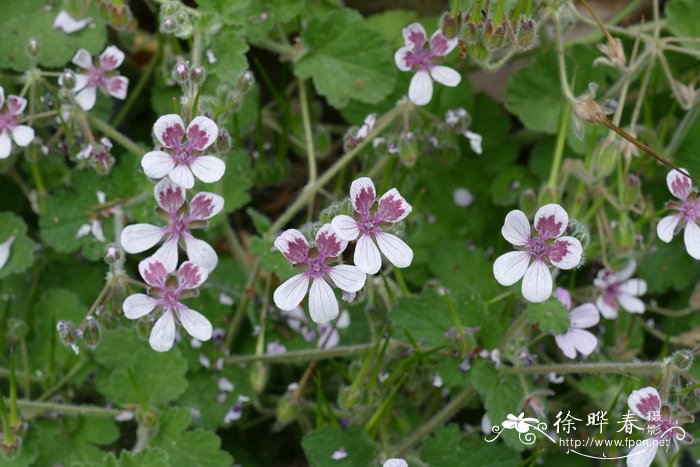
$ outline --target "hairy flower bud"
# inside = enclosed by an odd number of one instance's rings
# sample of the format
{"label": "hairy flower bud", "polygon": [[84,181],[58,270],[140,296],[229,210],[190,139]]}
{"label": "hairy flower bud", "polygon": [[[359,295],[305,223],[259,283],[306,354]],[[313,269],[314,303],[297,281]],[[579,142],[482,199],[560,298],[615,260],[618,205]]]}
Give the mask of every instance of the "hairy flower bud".
{"label": "hairy flower bud", "polygon": [[444,12],[440,19],[440,29],[443,35],[449,39],[453,39],[459,35],[461,31],[461,25],[462,19],[461,14],[454,16],[448,12]]}
{"label": "hairy flower bud", "polygon": [[299,404],[292,400],[293,392],[287,392],[284,396],[279,399],[276,411],[276,416],[275,429],[278,430],[283,428],[292,422],[297,418],[299,411]]}
{"label": "hairy flower bud", "polygon": [[113,330],[119,327],[119,319],[116,314],[104,306],[99,306],[95,313],[100,325],[107,330]]}
{"label": "hairy flower bud", "polygon": [[637,176],[633,174],[628,174],[624,188],[623,192],[623,196],[622,200],[625,206],[631,206],[635,205],[641,194],[641,179]]}
{"label": "hairy flower bud", "polygon": [[56,328],[58,332],[60,340],[65,345],[71,348],[76,355],[79,353],[79,349],[78,344],[82,337],[82,333],[71,321],[62,320],[57,323]]}
{"label": "hairy flower bud", "polygon": [[27,52],[30,57],[33,58],[37,57],[38,54],[40,50],[40,46],[39,42],[35,39],[30,39],[27,46]]}
{"label": "hairy flower bud", "polygon": [[679,369],[685,371],[689,370],[692,367],[694,359],[693,352],[687,349],[678,350],[672,354],[671,359],[672,363]]}
{"label": "hairy flower bud", "polygon": [[255,84],[255,78],[253,74],[250,70],[246,70],[241,76],[238,81],[236,85],[236,89],[242,93],[247,93],[252,89]]}
{"label": "hairy flower bud", "polygon": [[172,77],[174,81],[181,85],[187,81],[189,77],[189,70],[187,65],[185,62],[179,61],[173,68],[172,73]]}
{"label": "hairy flower bud", "polygon": [[524,49],[528,49],[532,47],[535,43],[535,22],[531,19],[525,19],[525,17],[521,17],[518,22],[517,29],[515,34],[517,47]]}
{"label": "hairy flower bud", "polygon": [[219,154],[225,154],[229,152],[232,146],[232,139],[228,131],[222,128],[221,128],[216,139],[213,147],[215,152]]}
{"label": "hairy flower bud", "polygon": [[197,85],[201,85],[204,81],[206,77],[206,73],[203,67],[198,66],[190,69],[190,78],[191,82]]}
{"label": "hairy flower bud", "polygon": [[70,70],[64,70],[59,79],[59,82],[63,88],[71,90],[75,88],[76,82],[76,78],[74,72]]}
{"label": "hairy flower bud", "polygon": [[97,320],[92,316],[87,316],[85,328],[82,332],[82,337],[84,341],[89,348],[93,350],[96,348],[99,343],[101,336],[101,332],[99,324]]}

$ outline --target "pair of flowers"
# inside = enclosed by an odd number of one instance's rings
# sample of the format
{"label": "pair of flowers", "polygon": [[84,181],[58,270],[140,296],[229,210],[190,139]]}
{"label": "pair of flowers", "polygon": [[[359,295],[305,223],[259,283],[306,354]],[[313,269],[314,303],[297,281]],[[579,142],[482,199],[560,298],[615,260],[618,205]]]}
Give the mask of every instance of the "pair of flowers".
{"label": "pair of flowers", "polygon": [[[273,298],[276,306],[282,310],[287,311],[297,308],[309,291],[309,314],[315,323],[324,324],[336,318],[339,312],[339,305],[332,288],[331,283],[348,294],[354,294],[364,287],[367,274],[376,274],[381,266],[381,252],[395,267],[404,268],[411,264],[414,252],[403,240],[384,231],[385,226],[402,221],[411,212],[412,207],[395,188],[388,191],[379,199],[377,209],[372,210],[377,200],[376,191],[371,179],[363,176],[352,183],[350,191],[351,202],[355,212],[354,216],[340,215],[335,217],[330,224],[324,224],[316,234],[314,246],[310,245],[302,233],[295,229],[286,230],[275,240],[274,245],[293,266],[305,268],[304,272],[294,276],[283,283],[274,291]],[[356,240],[353,265],[330,265],[343,253],[349,242]]]}

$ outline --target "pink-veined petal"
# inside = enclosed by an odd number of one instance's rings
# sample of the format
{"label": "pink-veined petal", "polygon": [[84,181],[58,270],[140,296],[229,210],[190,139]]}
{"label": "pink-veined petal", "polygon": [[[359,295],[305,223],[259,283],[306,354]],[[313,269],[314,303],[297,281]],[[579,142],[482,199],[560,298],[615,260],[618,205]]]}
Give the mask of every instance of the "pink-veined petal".
{"label": "pink-veined petal", "polygon": [[204,150],[214,143],[218,135],[218,128],[215,122],[209,118],[204,116],[197,116],[189,124],[186,132],[189,142],[193,148],[199,151],[203,151]]}
{"label": "pink-veined petal", "polygon": [[598,344],[598,341],[594,334],[586,330],[580,329],[570,329],[567,334],[569,340],[578,352],[585,356],[590,355],[596,348]]}
{"label": "pink-veined petal", "polygon": [[273,299],[277,307],[285,311],[293,310],[294,308],[298,307],[306,294],[309,287],[309,278],[303,274],[299,274],[287,280],[278,287],[273,294]]}
{"label": "pink-veined petal", "polygon": [[16,125],[12,130],[12,135],[15,142],[18,146],[22,147],[26,147],[33,141],[35,134],[34,130],[30,127],[25,125]]}
{"label": "pink-veined petal", "polygon": [[529,253],[522,251],[512,251],[504,254],[498,257],[494,263],[493,268],[493,274],[498,283],[504,286],[509,286],[514,284],[520,280],[525,274],[530,262],[530,257]]}
{"label": "pink-veined petal", "polygon": [[[75,83],[73,90],[76,92],[82,89],[87,86],[90,80],[89,75],[84,73],[74,73]],[[59,85],[63,85],[62,76],[59,76],[58,81]]]}
{"label": "pink-veined petal", "polygon": [[173,312],[169,310],[165,310],[161,316],[156,322],[151,332],[149,339],[149,343],[153,349],[159,352],[166,352],[172,348],[175,338],[176,327]]}
{"label": "pink-veined petal", "polygon": [[202,267],[210,272],[214,270],[218,262],[218,256],[212,246],[206,242],[195,238],[188,234],[184,235],[185,247],[189,260]]}
{"label": "pink-veined petal", "polygon": [[351,217],[346,215],[338,215],[333,218],[331,224],[340,238],[346,241],[351,241],[356,240],[360,232],[359,226],[357,221]]}
{"label": "pink-veined petal", "polygon": [[196,177],[203,182],[208,183],[214,183],[221,179],[225,173],[226,167],[225,163],[220,159],[214,156],[197,156],[190,165],[191,170],[195,177]]}
{"label": "pink-veined petal", "polygon": [[340,265],[330,268],[328,275],[336,286],[342,290],[348,292],[357,292],[364,287],[366,280],[366,274],[360,271],[357,267],[350,265]]}
{"label": "pink-veined petal", "polygon": [[107,94],[117,99],[123,100],[127,98],[128,87],[129,81],[127,77],[121,76],[115,76],[111,78],[108,78],[105,85],[103,89]]}
{"label": "pink-veined petal", "polygon": [[123,311],[125,316],[129,319],[137,319],[150,313],[157,306],[157,300],[147,295],[139,293],[131,295],[123,302]]}
{"label": "pink-veined petal", "polygon": [[350,197],[354,210],[360,214],[364,218],[368,218],[370,210],[376,201],[376,191],[373,183],[371,179],[367,177],[360,177],[352,182],[350,189]]}
{"label": "pink-veined petal", "polygon": [[611,275],[608,282],[614,284],[623,282],[630,278],[634,273],[636,269],[637,265],[635,259],[630,259],[623,269],[615,272]]}
{"label": "pink-veined petal", "polygon": [[[674,169],[668,173],[666,179],[669,190],[677,199],[685,200],[692,191],[692,184],[691,179],[679,171]],[[687,169],[681,168],[682,172],[688,173]]]}
{"label": "pink-veined petal", "polygon": [[152,151],[145,154],[141,160],[142,167],[146,176],[151,178],[160,179],[166,176],[176,166],[172,156],[162,151]]}
{"label": "pink-veined petal", "polygon": [[684,231],[684,241],[686,249],[690,256],[697,260],[700,260],[700,229],[694,220],[689,220],[686,224]]}
{"label": "pink-veined petal", "polygon": [[177,274],[178,286],[183,289],[193,289],[202,285],[206,280],[208,276],[207,270],[196,263],[192,261],[185,261],[179,268]]}
{"label": "pink-veined petal", "polygon": [[7,131],[5,130],[0,130],[0,159],[4,159],[10,156],[12,147],[12,143]]}
{"label": "pink-veined petal", "polygon": [[676,227],[681,219],[681,215],[670,215],[663,218],[658,222],[657,227],[657,235],[660,240],[668,244],[672,239],[674,235]]}
{"label": "pink-veined petal", "polygon": [[194,177],[189,167],[185,165],[175,165],[174,168],[169,171],[168,174],[172,181],[186,189],[191,189],[194,185]]}
{"label": "pink-veined petal", "polygon": [[376,274],[381,267],[381,256],[377,247],[369,234],[364,234],[359,237],[355,247],[354,258],[354,262],[358,269],[364,273],[369,274]]}
{"label": "pink-veined petal", "polygon": [[124,52],[119,49],[115,46],[108,46],[102,53],[99,58],[100,67],[104,70],[112,71],[118,68],[123,63],[125,56]]}
{"label": "pink-veined petal", "polygon": [[448,39],[439,29],[433,33],[430,40],[430,44],[431,52],[438,56],[444,56],[450,53],[458,44],[458,38]]}
{"label": "pink-veined petal", "polygon": [[401,195],[396,188],[392,188],[385,193],[380,199],[378,205],[376,215],[381,221],[395,223],[400,221],[410,214],[412,207]]}
{"label": "pink-veined petal", "polygon": [[167,177],[165,177],[156,184],[154,188],[154,195],[159,207],[169,213],[174,213],[180,209],[185,202],[185,192],[183,188],[175,183]]}
{"label": "pink-veined petal", "polygon": [[180,116],[176,114],[168,114],[158,118],[154,125],[153,130],[155,137],[163,147],[169,148],[173,148],[181,144],[185,131],[184,124]]}
{"label": "pink-veined petal", "polygon": [[310,247],[306,239],[302,233],[295,229],[288,229],[278,236],[274,242],[275,248],[279,251],[293,264],[298,264],[305,263],[308,259],[308,255]]}
{"label": "pink-veined petal", "polygon": [[569,317],[572,328],[586,329],[594,326],[598,324],[600,319],[600,315],[596,306],[591,303],[587,303],[574,308],[571,312]]}
{"label": "pink-veined petal", "polygon": [[531,238],[531,230],[529,221],[524,213],[519,210],[512,210],[507,215],[501,230],[503,237],[510,243],[515,246],[525,246]]}
{"label": "pink-veined petal", "polygon": [[76,103],[84,110],[89,110],[93,108],[95,104],[96,100],[96,87],[94,86],[88,85],[76,93],[75,98]]}
{"label": "pink-veined petal", "polygon": [[206,220],[218,214],[223,209],[224,203],[224,199],[219,195],[207,192],[200,192],[190,201],[189,210],[189,216],[190,220]]}
{"label": "pink-veined petal", "polygon": [[84,69],[88,69],[93,66],[93,62],[91,54],[85,49],[81,48],[76,52],[71,61],[76,65]]}
{"label": "pink-veined petal", "polygon": [[571,296],[568,290],[564,289],[565,288],[558,287],[554,292],[555,297],[558,301],[564,305],[567,310],[571,310],[572,301]]}
{"label": "pink-veined petal", "polygon": [[149,224],[142,223],[126,226],[123,230],[121,236],[121,245],[127,253],[133,254],[145,251],[156,245],[163,237],[164,233],[163,228]]}
{"label": "pink-veined petal", "polygon": [[564,233],[568,225],[568,214],[559,204],[548,204],[539,208],[535,216],[534,223],[535,229],[543,240],[546,240],[559,237]]}
{"label": "pink-veined petal", "polygon": [[327,223],[322,226],[318,231],[315,238],[315,244],[317,251],[318,249],[319,256],[326,258],[338,257],[347,248],[347,242],[339,237],[332,225]]}
{"label": "pink-veined petal", "polygon": [[15,240],[16,236],[11,236],[1,243],[0,244],[0,270],[5,267],[9,258],[11,248]]}
{"label": "pink-veined petal", "polygon": [[402,30],[402,34],[404,38],[405,45],[411,47],[416,47],[421,50],[425,44],[427,40],[427,34],[424,28],[420,23],[414,22],[409,25]]}
{"label": "pink-veined petal", "polygon": [[617,300],[622,308],[631,313],[635,313],[642,314],[645,310],[645,305],[643,301],[636,297],[623,293],[619,293],[617,296]]}
{"label": "pink-veined petal", "polygon": [[536,303],[545,301],[551,296],[553,285],[551,273],[544,262],[535,260],[527,269],[523,278],[522,287],[523,297],[528,301]]}
{"label": "pink-veined petal", "polygon": [[196,311],[183,306],[177,310],[179,321],[188,333],[191,336],[201,341],[206,341],[211,338],[213,330],[211,323],[207,318],[200,313]]}
{"label": "pink-veined petal", "polygon": [[379,249],[390,262],[397,268],[404,268],[409,267],[413,259],[413,251],[404,241],[394,235],[383,232],[377,232],[375,236]]}
{"label": "pink-veined petal", "polygon": [[409,467],[407,462],[403,459],[399,458],[391,458],[384,462],[383,466],[381,467]]}
{"label": "pink-veined petal", "polygon": [[622,283],[619,287],[619,291],[626,294],[634,296],[641,296],[645,294],[647,290],[647,284],[645,280],[639,279],[630,279]]}
{"label": "pink-veined petal", "polygon": [[76,32],[86,27],[92,20],[91,18],[87,18],[79,20],[74,19],[72,16],[65,11],[61,10],[56,17],[52,25],[52,29],[59,29],[68,34]]}
{"label": "pink-veined petal", "polygon": [[410,101],[419,106],[425,105],[429,103],[432,97],[433,91],[433,86],[432,79],[429,72],[420,70],[416,72],[416,73],[411,80],[409,87],[409,91],[408,95]]}
{"label": "pink-veined petal", "polygon": [[168,271],[176,270],[179,256],[178,251],[178,236],[170,236],[156,251],[152,256],[152,258],[161,261]]}
{"label": "pink-veined petal", "polygon": [[603,296],[597,298],[596,302],[596,306],[600,312],[603,317],[607,319],[613,319],[617,318],[618,314],[617,308],[617,304],[611,304],[607,302]]}
{"label": "pink-veined petal", "polygon": [[569,335],[569,331],[565,334],[561,335],[554,335],[555,342],[565,356],[570,359],[576,359],[576,349],[572,340]]}
{"label": "pink-veined petal", "polygon": [[650,413],[661,411],[661,401],[658,391],[653,387],[646,387],[638,390],[634,390],[628,397],[627,402],[630,409],[638,416],[645,420],[650,420]]}
{"label": "pink-veined petal", "polygon": [[436,81],[446,86],[450,87],[454,87],[458,85],[461,81],[461,75],[455,70],[449,67],[445,66],[434,66],[430,71],[431,77]]}
{"label": "pink-veined petal", "polygon": [[582,246],[579,240],[573,237],[565,236],[556,240],[549,248],[549,259],[553,265],[561,269],[568,270],[577,267],[581,261],[583,250]]}
{"label": "pink-veined petal", "polygon": [[339,313],[339,306],[334,293],[330,285],[321,278],[312,280],[309,295],[309,310],[312,321],[318,324],[324,324],[329,322],[337,317]]}
{"label": "pink-veined petal", "polygon": [[319,327],[320,333],[317,343],[318,348],[328,349],[337,347],[339,343],[340,339],[340,335],[337,329],[334,328],[330,325],[327,324]]}
{"label": "pink-veined petal", "polygon": [[153,257],[149,257],[141,261],[138,266],[140,274],[147,284],[154,287],[164,288],[168,276],[172,269],[167,268],[165,264],[158,259]]}
{"label": "pink-veined petal", "polygon": [[657,440],[649,438],[643,440],[630,451],[626,458],[626,463],[627,467],[649,467],[653,462],[657,452],[659,444]]}
{"label": "pink-veined petal", "polygon": [[405,72],[410,71],[412,67],[407,63],[407,56],[412,52],[413,48],[412,46],[404,46],[397,50],[394,55],[395,63],[399,70]]}

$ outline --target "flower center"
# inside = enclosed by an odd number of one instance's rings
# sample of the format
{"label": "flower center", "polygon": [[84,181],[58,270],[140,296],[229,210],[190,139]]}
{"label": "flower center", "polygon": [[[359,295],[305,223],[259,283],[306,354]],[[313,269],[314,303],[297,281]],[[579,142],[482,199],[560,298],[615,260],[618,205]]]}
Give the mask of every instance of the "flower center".
{"label": "flower center", "polygon": [[425,47],[424,43],[414,43],[413,49],[406,54],[404,59],[407,66],[414,70],[423,71],[430,71],[433,67],[433,61],[436,54],[430,49]]}
{"label": "flower center", "polygon": [[309,276],[317,279],[321,277],[331,269],[325,264],[324,258],[318,256],[309,258],[307,262],[307,269],[306,274]]}
{"label": "flower center", "polygon": [[545,253],[547,249],[547,245],[545,241],[538,237],[532,237],[528,243],[528,246],[530,250],[531,255],[535,256],[537,259],[541,259]]}
{"label": "flower center", "polygon": [[16,125],[16,116],[11,114],[10,112],[6,111],[0,115],[0,129],[7,130],[13,129]]}
{"label": "flower center", "polygon": [[685,200],[684,200],[680,206],[676,208],[684,219],[688,222],[695,222],[700,216],[700,203],[694,196],[690,196]]}

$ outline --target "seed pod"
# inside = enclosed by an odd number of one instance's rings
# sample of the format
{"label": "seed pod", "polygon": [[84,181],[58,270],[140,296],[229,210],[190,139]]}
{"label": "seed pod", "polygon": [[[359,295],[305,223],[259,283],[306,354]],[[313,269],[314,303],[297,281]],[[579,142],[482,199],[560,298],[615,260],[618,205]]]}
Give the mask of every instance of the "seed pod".
{"label": "seed pod", "polygon": [[287,392],[284,396],[279,399],[276,411],[276,421],[274,427],[275,430],[280,430],[292,422],[297,418],[299,411],[299,404],[292,400],[293,392]]}

